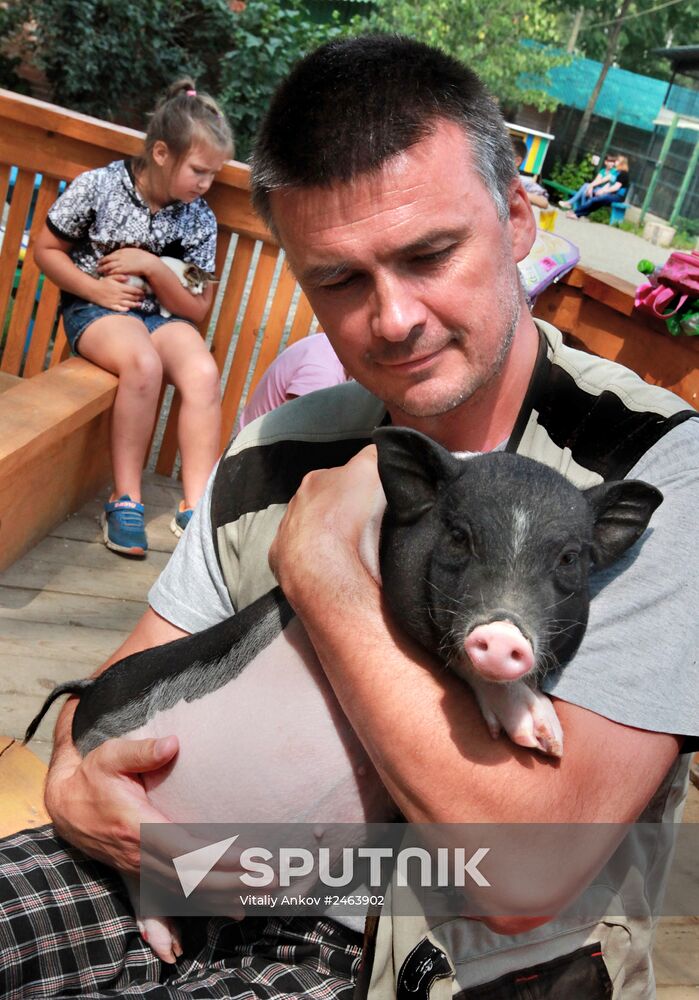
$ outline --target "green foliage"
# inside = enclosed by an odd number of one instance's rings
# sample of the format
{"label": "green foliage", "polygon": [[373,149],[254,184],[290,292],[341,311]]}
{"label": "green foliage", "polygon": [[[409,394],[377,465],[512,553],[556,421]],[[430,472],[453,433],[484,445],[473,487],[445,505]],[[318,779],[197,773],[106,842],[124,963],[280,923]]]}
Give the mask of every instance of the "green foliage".
{"label": "green foliage", "polygon": [[690,236],[699,237],[699,219],[694,219],[686,217],[678,216],[676,222],[676,227],[678,231],[682,231]]}
{"label": "green foliage", "polygon": [[590,221],[607,225],[610,223],[611,213],[609,206],[601,206],[590,213],[588,217]]}
{"label": "green foliage", "polygon": [[236,155],[238,159],[247,159],[256,127],[278,83],[299,58],[323,42],[342,34],[336,18],[333,24],[313,23],[306,14],[302,3],[276,0],[248,0],[245,11],[235,17],[234,29],[230,37],[229,50],[220,63],[221,85],[218,95],[223,103],[236,135]]}
{"label": "green foliage", "polygon": [[403,33],[440,47],[473,67],[502,104],[515,105],[528,102],[541,110],[556,108],[557,102],[537,86],[536,80],[545,80],[548,70],[567,61],[566,56],[552,54],[545,45],[522,45],[523,39],[547,43],[558,41],[556,16],[549,10],[546,0],[529,0],[525,5],[519,0],[501,0],[497,3],[484,3],[480,0],[433,0],[429,3],[419,0],[384,0],[362,24],[370,29]]}
{"label": "green foliage", "polygon": [[697,237],[682,229],[676,230],[676,233],[672,240],[671,245],[674,248],[680,250],[692,250],[695,248],[697,241]]}
{"label": "green foliage", "polygon": [[224,0],[54,0],[30,0],[36,26],[36,61],[46,74],[56,102],[75,110],[127,124],[144,127],[146,113],[152,109],[157,95],[179,76],[191,75],[215,94],[219,81],[218,64],[227,51],[235,17]]}
{"label": "green foliage", "polygon": [[564,186],[577,191],[583,184],[592,180],[597,173],[597,169],[592,162],[591,155],[587,154],[580,162],[573,164],[563,163],[560,159],[556,160],[551,172],[551,179]]}
{"label": "green foliage", "polygon": [[644,226],[637,223],[626,220],[622,220],[617,226],[620,230],[642,237],[644,230]]}
{"label": "green foliage", "polygon": [[35,60],[50,81],[56,103],[81,112],[143,129],[158,95],[180,76],[192,76],[200,89],[208,91],[222,103],[236,133],[236,156],[243,160],[248,154],[255,128],[275,86],[293,63],[310,48],[339,33],[338,26],[311,23],[300,0],[249,0],[243,11],[234,11],[225,0],[28,0],[36,27]]}
{"label": "green foliage", "polygon": [[28,85],[17,74],[21,59],[21,53],[26,47],[26,39],[24,27],[29,18],[28,5],[22,0],[9,0],[0,4],[0,87],[22,93],[28,93]]}
{"label": "green foliage", "polygon": [[[652,51],[672,45],[679,46],[696,43],[699,14],[699,0],[687,0],[674,4],[664,4],[656,0],[636,0],[629,10],[620,34],[615,63],[623,69],[666,80],[670,79],[672,70],[670,61]],[[550,0],[550,9],[562,11],[560,30],[569,34],[575,12],[581,5],[585,10],[580,32],[577,39],[576,50],[587,58],[603,61],[611,26],[607,23],[615,16],[616,6],[599,4],[599,0]]]}

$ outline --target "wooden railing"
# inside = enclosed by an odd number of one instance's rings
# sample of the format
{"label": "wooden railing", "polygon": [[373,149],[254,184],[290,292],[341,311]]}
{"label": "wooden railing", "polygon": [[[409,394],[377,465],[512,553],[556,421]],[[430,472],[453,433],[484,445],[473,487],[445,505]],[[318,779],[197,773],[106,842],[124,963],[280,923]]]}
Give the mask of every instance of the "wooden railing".
{"label": "wooden railing", "polygon": [[[0,89],[0,205],[5,206],[14,166],[16,174],[4,223],[4,234],[0,258],[0,326],[3,332],[0,372],[30,378],[65,361],[69,352],[61,324],[57,317],[59,290],[40,274],[33,256],[33,242],[63,181],[70,181],[81,172],[140,152],[143,134]],[[279,246],[252,210],[249,199],[249,167],[229,160],[206,197],[220,225],[215,273],[226,276],[219,286],[212,309],[199,326],[225,379],[222,402],[223,414],[222,448],[231,433],[245,391],[249,393],[281,348],[308,334],[313,321],[312,309],[280,257]],[[168,476],[176,466],[176,422],[179,403],[174,396],[156,458],[155,470]]]}

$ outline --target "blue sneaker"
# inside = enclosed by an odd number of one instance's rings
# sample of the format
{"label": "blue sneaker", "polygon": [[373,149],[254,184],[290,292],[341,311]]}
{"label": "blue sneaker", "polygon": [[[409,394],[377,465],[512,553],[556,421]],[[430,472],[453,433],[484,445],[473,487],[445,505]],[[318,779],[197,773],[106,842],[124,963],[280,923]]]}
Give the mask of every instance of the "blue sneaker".
{"label": "blue sneaker", "polygon": [[179,507],[175,515],[170,524],[170,529],[178,538],[182,536],[190,521],[193,514],[193,508],[185,507],[185,500],[180,502]]}
{"label": "blue sneaker", "polygon": [[101,520],[105,545],[112,550],[134,556],[145,556],[148,546],[144,523],[144,507],[141,503],[134,501],[127,495],[122,495],[119,499],[105,503]]}

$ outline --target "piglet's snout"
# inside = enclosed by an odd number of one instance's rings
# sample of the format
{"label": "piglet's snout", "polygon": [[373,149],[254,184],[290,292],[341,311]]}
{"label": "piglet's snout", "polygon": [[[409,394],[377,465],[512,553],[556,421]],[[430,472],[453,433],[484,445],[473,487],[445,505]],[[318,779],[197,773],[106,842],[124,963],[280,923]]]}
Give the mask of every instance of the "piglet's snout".
{"label": "piglet's snout", "polygon": [[497,621],[475,627],[464,640],[464,648],[475,670],[487,680],[498,682],[512,681],[522,677],[530,672],[534,664],[534,656],[531,645],[516,626],[508,621]]}

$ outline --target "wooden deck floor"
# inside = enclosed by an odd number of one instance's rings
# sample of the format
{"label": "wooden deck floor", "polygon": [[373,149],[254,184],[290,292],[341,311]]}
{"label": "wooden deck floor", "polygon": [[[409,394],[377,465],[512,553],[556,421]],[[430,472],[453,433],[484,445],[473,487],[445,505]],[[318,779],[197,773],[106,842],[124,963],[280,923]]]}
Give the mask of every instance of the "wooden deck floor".
{"label": "wooden deck floor", "polygon": [[[150,551],[144,560],[132,560],[106,550],[98,520],[104,498],[97,498],[60,525],[33,550],[0,575],[0,733],[18,738],[54,684],[90,674],[127,636],[145,609],[147,591],[166,563],[177,541],[168,527],[182,493],[176,482],[149,474],[143,486]],[[58,710],[55,706],[31,746],[47,762],[50,754],[53,723]]]}
{"label": "wooden deck floor", "polygon": [[[128,560],[109,552],[102,543],[98,519],[104,497],[96,499],[57,528],[31,552],[0,576],[0,733],[19,738],[49,690],[58,682],[88,675],[122,642],[145,609],[148,589],[166,563],[177,541],[168,526],[180,497],[179,487],[170,480],[150,475],[145,481],[144,494],[150,549],[146,560]],[[699,1000],[699,918],[664,918],[658,932],[655,956],[659,1000]],[[31,747],[47,762],[50,754],[53,724],[58,708],[54,708]],[[692,786],[685,816],[687,822],[699,822],[699,790]]]}

